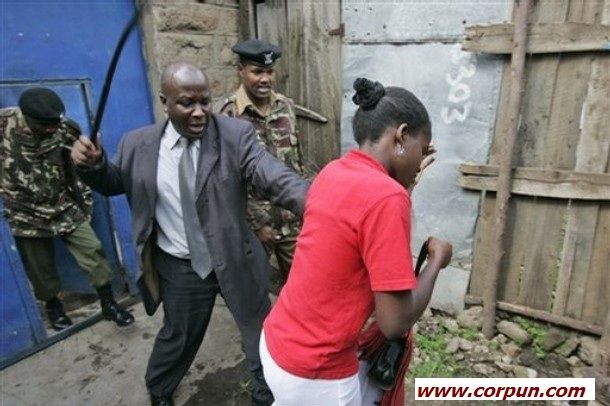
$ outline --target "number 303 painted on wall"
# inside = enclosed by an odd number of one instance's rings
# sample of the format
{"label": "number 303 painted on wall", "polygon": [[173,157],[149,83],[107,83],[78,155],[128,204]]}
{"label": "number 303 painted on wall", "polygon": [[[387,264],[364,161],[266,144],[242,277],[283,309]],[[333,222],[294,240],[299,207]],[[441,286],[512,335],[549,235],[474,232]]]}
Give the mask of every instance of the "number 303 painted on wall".
{"label": "number 303 painted on wall", "polygon": [[468,116],[472,107],[472,102],[468,100],[471,94],[471,88],[461,80],[472,77],[476,72],[476,65],[470,62],[472,55],[461,51],[458,43],[458,47],[451,50],[451,60],[453,64],[458,66],[458,71],[456,77],[452,77],[451,73],[446,73],[445,78],[446,83],[450,85],[450,90],[447,99],[450,103],[457,104],[464,103],[460,106],[443,107],[441,111],[441,117],[446,124],[451,124],[456,121],[463,122]]}

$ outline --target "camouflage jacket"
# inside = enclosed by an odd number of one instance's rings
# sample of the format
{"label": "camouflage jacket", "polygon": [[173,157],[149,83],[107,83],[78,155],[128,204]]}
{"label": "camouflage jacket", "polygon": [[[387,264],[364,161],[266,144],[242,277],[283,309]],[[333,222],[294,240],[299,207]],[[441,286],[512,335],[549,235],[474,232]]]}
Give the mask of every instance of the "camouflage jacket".
{"label": "camouflage jacket", "polygon": [[80,129],[76,123],[70,120],[64,120],[58,130],[53,135],[45,137],[34,135],[28,128],[23,115],[19,108],[6,108],[0,110],[0,195],[4,201],[4,214],[14,235],[24,237],[47,237],[70,233],[84,221],[89,221],[92,202],[91,191],[76,176],[70,161],[70,149],[73,143],[80,134]]}
{"label": "camouflage jacket", "polygon": [[[240,86],[236,93],[224,100],[217,110],[221,114],[250,121],[253,125],[259,141],[269,152],[281,160],[288,166],[300,174],[304,174],[303,162],[296,130],[296,117],[294,111],[294,101],[278,93],[272,93],[272,107],[269,113],[265,115],[260,112],[248,97],[244,87]],[[269,201],[259,195],[258,196],[250,186],[247,213],[248,222],[253,230],[257,230],[268,224],[286,236],[293,236],[299,234],[301,222],[289,211],[272,205]]]}

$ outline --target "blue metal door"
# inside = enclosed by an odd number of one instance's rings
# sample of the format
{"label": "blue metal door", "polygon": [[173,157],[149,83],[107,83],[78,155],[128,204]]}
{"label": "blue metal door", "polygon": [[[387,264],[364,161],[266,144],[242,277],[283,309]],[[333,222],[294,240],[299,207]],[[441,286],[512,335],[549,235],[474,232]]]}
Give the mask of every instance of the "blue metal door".
{"label": "blue metal door", "polygon": [[[53,88],[65,102],[68,116],[78,122],[84,131],[89,131],[92,106],[97,106],[107,66],[121,31],[136,9],[133,0],[115,1],[36,1],[20,2],[0,0],[0,107],[14,105],[23,89],[34,84]],[[118,65],[101,129],[103,146],[108,156],[113,157],[119,140],[126,131],[151,123],[153,116],[139,32],[134,32],[128,40]],[[16,252],[6,224],[0,222],[0,253],[2,257],[0,264],[0,291],[3,320],[11,319],[12,324],[3,323],[1,332],[0,361],[42,340],[40,321],[31,315],[31,309],[36,307]],[[135,291],[136,260],[130,233],[130,214],[126,200],[123,196],[107,199],[97,196],[95,200],[93,225],[115,270],[124,272],[131,291]],[[59,243],[58,265],[64,289],[82,292],[91,291],[87,279],[64,249]],[[27,323],[30,331],[25,335],[24,327]]]}

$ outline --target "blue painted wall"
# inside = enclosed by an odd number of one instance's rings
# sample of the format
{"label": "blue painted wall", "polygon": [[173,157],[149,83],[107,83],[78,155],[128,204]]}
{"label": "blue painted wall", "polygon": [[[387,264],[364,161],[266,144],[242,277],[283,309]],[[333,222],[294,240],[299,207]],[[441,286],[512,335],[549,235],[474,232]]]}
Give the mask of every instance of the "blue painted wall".
{"label": "blue painted wall", "polygon": [[[97,107],[106,71],[120,33],[136,8],[132,0],[116,1],[24,1],[0,0],[0,82],[49,80],[54,79],[83,79],[89,81],[93,111]],[[126,44],[118,64],[101,128],[103,145],[109,156],[113,156],[120,138],[127,131],[153,122],[153,113],[139,32],[133,32]],[[96,214],[95,221],[112,219],[119,241],[119,246],[124,265],[130,276],[130,285],[133,289],[136,260],[130,233],[130,215],[126,199],[122,196],[109,199],[106,207],[103,202],[96,204],[96,211],[102,210],[106,212]],[[4,346],[8,327],[5,323],[6,309],[15,309],[17,301],[22,301],[23,311],[12,316],[15,332],[25,323],[32,324],[31,318],[25,317],[29,296],[4,296],[11,287],[1,286],[2,324],[2,350],[0,358],[4,359],[18,349],[22,349],[40,338],[36,335],[37,326],[31,325],[31,340]],[[0,266],[3,277],[0,283],[10,279],[9,270],[11,263],[6,255],[10,240],[4,229],[2,236],[0,251],[3,257]],[[10,89],[5,87],[3,97],[0,93],[0,103],[6,105],[9,99],[15,98]],[[66,100],[68,113],[79,108],[70,100]],[[79,122],[83,128],[88,128],[84,122]],[[21,279],[13,283],[27,283]]]}

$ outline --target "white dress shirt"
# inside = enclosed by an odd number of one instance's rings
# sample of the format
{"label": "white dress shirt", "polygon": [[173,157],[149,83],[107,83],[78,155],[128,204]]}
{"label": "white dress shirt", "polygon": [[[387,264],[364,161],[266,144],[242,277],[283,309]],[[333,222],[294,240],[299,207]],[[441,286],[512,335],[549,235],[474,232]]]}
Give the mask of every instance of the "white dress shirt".
{"label": "white dress shirt", "polygon": [[[157,196],[155,210],[155,215],[158,226],[157,244],[164,252],[179,258],[189,258],[189,250],[185,231],[180,197],[179,178],[179,163],[184,149],[179,142],[181,137],[169,121],[161,140],[158,159],[157,182]],[[197,168],[200,145],[200,140],[195,140],[189,149],[194,163],[194,167]]]}

